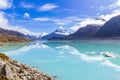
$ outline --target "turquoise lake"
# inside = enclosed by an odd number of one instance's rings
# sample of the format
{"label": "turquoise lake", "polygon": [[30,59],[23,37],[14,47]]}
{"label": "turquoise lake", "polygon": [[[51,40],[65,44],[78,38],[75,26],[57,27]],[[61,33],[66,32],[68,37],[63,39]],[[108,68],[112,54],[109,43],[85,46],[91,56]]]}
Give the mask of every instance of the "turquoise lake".
{"label": "turquoise lake", "polygon": [[[3,46],[0,47],[0,52],[7,54],[10,57],[18,61],[31,66],[34,67],[36,67],[41,71],[53,76],[57,76],[56,80],[120,80],[120,41],[118,40],[93,40],[87,41],[87,40],[85,41],[75,41],[67,42],[63,41],[63,42],[58,41],[54,42],[43,41],[39,41],[28,43],[27,43],[7,44]],[[112,53],[118,56],[112,58],[102,55],[102,53]]]}

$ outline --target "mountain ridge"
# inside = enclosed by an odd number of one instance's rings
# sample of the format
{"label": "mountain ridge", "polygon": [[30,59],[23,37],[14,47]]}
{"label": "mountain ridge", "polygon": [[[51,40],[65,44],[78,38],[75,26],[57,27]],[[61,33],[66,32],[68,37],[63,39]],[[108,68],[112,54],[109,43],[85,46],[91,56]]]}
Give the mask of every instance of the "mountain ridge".
{"label": "mountain ridge", "polygon": [[[97,24],[89,24],[81,28],[80,28],[75,32],[71,34],[62,36],[62,37],[55,35],[53,36],[55,37],[47,38],[45,39],[50,40],[74,40],[89,39],[120,39],[120,15],[118,15],[111,18],[111,19],[107,21],[102,25],[99,25],[99,23]],[[47,34],[47,37],[52,35],[52,37],[55,32],[54,30],[54,32],[49,34],[48,36]],[[104,21],[105,21],[104,19],[100,18],[101,19]]]}
{"label": "mountain ridge", "polygon": [[0,42],[27,42],[32,41],[30,39],[26,38],[27,37],[23,34],[16,31],[9,30],[1,28],[0,29]]}
{"label": "mountain ridge", "polygon": [[42,37],[41,39],[44,40],[54,40],[55,38],[55,40],[64,38],[64,37],[69,35],[70,33],[62,27],[60,27],[60,28],[49,34]]}
{"label": "mountain ridge", "polygon": [[68,36],[67,35],[67,39],[81,39],[83,37],[94,37],[94,36],[100,28],[102,26],[94,24],[90,24],[86,26],[78,29],[75,33],[71,34]]}
{"label": "mountain ridge", "polygon": [[119,15],[117,16],[116,16],[112,18],[104,24],[101,28],[97,33],[96,36],[101,37],[116,37],[120,36],[120,15]]}

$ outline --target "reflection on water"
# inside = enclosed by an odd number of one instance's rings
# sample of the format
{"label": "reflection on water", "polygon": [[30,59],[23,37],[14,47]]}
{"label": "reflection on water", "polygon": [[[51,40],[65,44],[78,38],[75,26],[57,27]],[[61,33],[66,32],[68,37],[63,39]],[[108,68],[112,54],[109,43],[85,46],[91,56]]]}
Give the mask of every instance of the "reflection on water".
{"label": "reflection on water", "polygon": [[[115,64],[111,61],[115,61],[110,59],[119,59],[119,55],[118,53],[116,57],[117,58],[113,58],[106,57],[103,55],[100,54],[105,53],[112,53],[116,54],[115,51],[116,53],[116,49],[118,52],[117,47],[118,49],[120,45],[118,43],[117,45],[113,46],[111,43],[111,42],[106,44],[105,42],[103,43],[104,42],[99,42],[93,43],[95,42],[89,42],[89,44],[87,43],[82,43],[76,42],[78,43],[74,42],[70,43],[63,44],[65,43],[58,43],[52,42],[54,43],[44,43],[44,44],[49,46],[55,49],[62,55],[66,54],[67,53],[80,58],[82,60],[89,62],[93,62],[97,61],[101,64],[107,66],[112,67],[116,69],[119,69],[120,71],[120,66],[119,64]],[[118,48],[117,46],[118,45]]]}
{"label": "reflection on water", "polygon": [[14,43],[16,44],[12,43],[7,43],[3,46],[0,46],[0,52],[10,51],[15,50],[16,50],[25,46],[29,44],[27,43]]}
{"label": "reflection on water", "polygon": [[[56,75],[58,76],[58,80],[98,80],[98,79],[105,80],[120,80],[120,61],[119,63],[120,57],[119,58],[120,52],[120,42],[118,41],[81,41],[77,42],[35,42],[23,44],[9,44],[2,47],[0,47],[0,51],[5,53],[11,57],[17,60],[32,66],[36,66],[37,67],[41,70],[46,72],[52,75]],[[107,57],[101,54],[103,53],[112,53],[118,56],[115,57]],[[111,75],[112,74],[114,75]]]}
{"label": "reflection on water", "polygon": [[[23,45],[22,43],[22,45],[20,44],[18,44],[7,45],[7,48],[11,47],[13,49],[8,51],[7,50],[3,53],[5,53],[9,55],[13,55],[18,54],[19,55],[20,54],[28,51],[35,48],[44,48],[48,47],[44,45],[37,42],[35,43],[28,43]],[[15,46],[20,45],[22,46],[16,47],[12,47],[12,45],[13,45]],[[3,46],[3,48],[4,48],[4,47]]]}

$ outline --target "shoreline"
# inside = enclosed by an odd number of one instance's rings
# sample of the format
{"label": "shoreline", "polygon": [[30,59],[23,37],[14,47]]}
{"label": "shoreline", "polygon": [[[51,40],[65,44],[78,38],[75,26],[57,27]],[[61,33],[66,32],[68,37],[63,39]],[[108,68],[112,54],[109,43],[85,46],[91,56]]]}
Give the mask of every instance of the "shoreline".
{"label": "shoreline", "polygon": [[10,58],[4,54],[0,53],[0,80],[54,80],[53,77],[45,73],[41,72],[35,68],[33,67],[31,67],[25,64],[23,64],[14,60]]}

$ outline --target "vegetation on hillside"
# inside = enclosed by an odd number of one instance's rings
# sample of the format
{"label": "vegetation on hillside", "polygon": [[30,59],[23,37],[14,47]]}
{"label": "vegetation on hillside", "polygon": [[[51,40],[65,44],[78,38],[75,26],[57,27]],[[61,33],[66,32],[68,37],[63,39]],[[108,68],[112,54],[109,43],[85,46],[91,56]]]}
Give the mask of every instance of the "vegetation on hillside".
{"label": "vegetation on hillside", "polygon": [[28,42],[31,41],[23,37],[20,37],[12,35],[0,35],[0,42],[5,42],[3,43],[10,42]]}
{"label": "vegetation on hillside", "polygon": [[3,60],[8,60],[10,58],[4,54],[0,53],[0,58]]}

